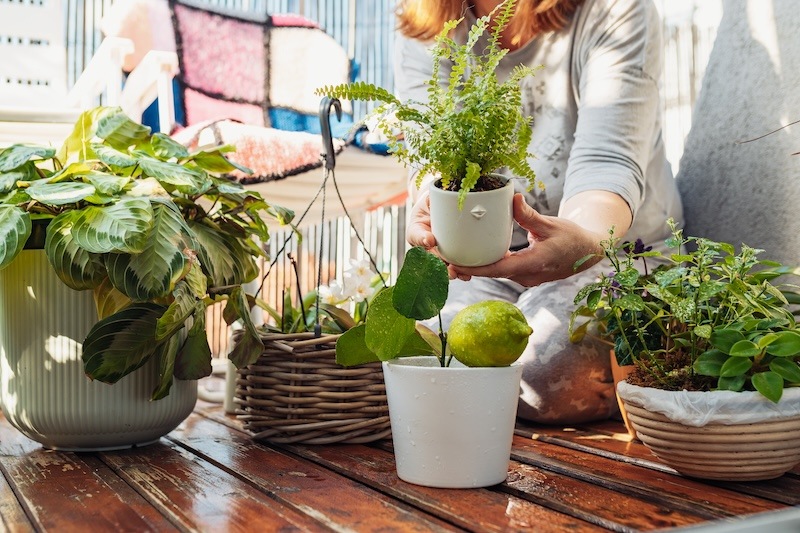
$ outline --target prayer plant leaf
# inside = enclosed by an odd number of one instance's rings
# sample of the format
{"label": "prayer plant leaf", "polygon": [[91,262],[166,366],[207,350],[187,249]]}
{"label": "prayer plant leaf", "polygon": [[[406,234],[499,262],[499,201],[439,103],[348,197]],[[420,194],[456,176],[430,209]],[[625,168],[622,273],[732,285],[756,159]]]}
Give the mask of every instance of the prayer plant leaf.
{"label": "prayer plant leaf", "polygon": [[114,204],[100,207],[90,206],[82,210],[81,215],[75,219],[75,223],[72,232],[76,244],[89,252],[98,254],[111,252],[128,253],[136,253],[142,251],[148,231],[153,223],[153,210],[149,201],[144,198],[124,198]]}
{"label": "prayer plant leaf", "polygon": [[166,296],[172,291],[176,283],[186,275],[186,270],[190,265],[184,251],[190,248],[191,235],[181,215],[174,206],[161,202],[153,203],[153,222],[139,253],[132,255],[115,253],[107,255],[105,265],[110,279],[115,287],[135,301],[144,301]]}
{"label": "prayer plant leaf", "polygon": [[120,379],[145,364],[156,351],[160,344],[155,338],[156,323],[167,308],[151,303],[134,303],[117,313],[97,322],[92,328],[84,341],[82,357],[86,374],[92,379],[108,383],[115,383]]}
{"label": "prayer plant leaf", "polygon": [[24,247],[31,233],[32,225],[29,214],[23,210],[15,206],[10,206],[2,205],[0,208],[0,235],[2,235],[0,242],[0,270],[8,265],[21,251]]}
{"label": "prayer plant leaf", "polygon": [[81,216],[80,211],[66,211],[53,219],[49,225],[44,245],[47,257],[55,272],[61,281],[71,288],[77,290],[92,289],[101,284],[107,275],[99,256],[82,249],[75,241],[72,234],[75,221]]}

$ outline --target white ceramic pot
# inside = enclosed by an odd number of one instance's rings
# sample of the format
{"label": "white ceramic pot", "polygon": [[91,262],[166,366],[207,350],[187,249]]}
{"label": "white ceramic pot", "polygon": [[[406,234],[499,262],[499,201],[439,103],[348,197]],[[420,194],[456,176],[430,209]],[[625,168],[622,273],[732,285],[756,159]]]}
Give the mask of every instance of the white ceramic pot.
{"label": "white ceramic pot", "polygon": [[175,428],[192,412],[197,396],[197,382],[175,380],[169,395],[164,400],[150,401],[150,396],[159,381],[159,367],[154,360],[113,385],[91,381],[85,376],[81,359],[82,341],[97,319],[91,291],[78,292],[67,287],[58,279],[41,250],[24,250],[9,266],[0,271],[0,402],[7,420],[25,435],[49,448],[69,450],[95,450],[123,448],[151,443]]}
{"label": "white ceramic pot", "polygon": [[451,263],[464,266],[480,266],[494,263],[503,257],[508,250],[511,243],[513,224],[513,209],[512,204],[514,192],[513,182],[501,176],[507,182],[504,187],[491,191],[471,192],[467,194],[462,210],[458,210],[458,192],[443,190],[432,184],[429,188],[432,233],[436,239],[439,252],[444,259]]}
{"label": "white ceramic pot", "polygon": [[800,463],[800,389],[786,389],[782,400],[776,404],[754,391],[735,392],[729,391],[667,391],[631,385],[624,381],[618,384],[618,393],[624,404],[631,424],[641,441],[662,461],[684,475],[697,478],[730,481],[751,481],[772,479],[780,476]]}
{"label": "white ceramic pot", "polygon": [[522,365],[516,364],[508,367],[468,368],[454,360],[451,367],[442,368],[434,356],[396,358],[383,364],[397,472],[401,480],[420,485],[445,488],[466,488],[490,486],[505,481],[507,474],[517,409]]}

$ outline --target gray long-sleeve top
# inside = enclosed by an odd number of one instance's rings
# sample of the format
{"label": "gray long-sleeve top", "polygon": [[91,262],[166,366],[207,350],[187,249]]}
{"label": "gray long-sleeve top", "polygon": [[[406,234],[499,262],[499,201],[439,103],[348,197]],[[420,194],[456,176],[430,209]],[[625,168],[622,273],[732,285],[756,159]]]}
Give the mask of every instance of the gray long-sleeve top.
{"label": "gray long-sleeve top", "polygon": [[[665,156],[659,90],[662,62],[661,19],[651,0],[586,0],[564,30],[540,35],[523,47],[507,54],[499,65],[498,74],[504,80],[516,65],[542,66],[536,75],[522,82],[524,112],[534,118],[530,151],[537,156],[531,163],[546,189],[527,192],[528,203],[543,214],[556,215],[562,202],[576,193],[589,190],[603,190],[618,193],[628,204],[635,219],[626,240],[641,238],[645,243],[658,244],[670,234],[665,221],[671,216],[682,225],[682,208],[673,176]],[[395,81],[398,98],[423,102],[427,99],[425,84],[432,74],[431,44],[397,36],[395,55]],[[457,31],[456,40],[463,43],[474,18],[469,12]],[[525,243],[525,233],[518,228],[513,245]],[[450,65],[444,64],[441,73],[443,80],[449,74]]]}

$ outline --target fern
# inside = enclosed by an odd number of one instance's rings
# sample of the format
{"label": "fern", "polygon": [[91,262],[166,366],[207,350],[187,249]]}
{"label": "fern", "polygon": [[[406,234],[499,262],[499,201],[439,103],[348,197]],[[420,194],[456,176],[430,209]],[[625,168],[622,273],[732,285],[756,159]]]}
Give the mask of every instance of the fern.
{"label": "fern", "polygon": [[[502,84],[496,76],[496,68],[508,52],[501,47],[500,36],[513,16],[516,0],[506,0],[499,5],[494,27],[488,35],[488,45],[484,51],[478,51],[480,38],[488,32],[490,16],[479,18],[467,33],[465,44],[458,44],[451,35],[463,19],[448,21],[436,38],[432,54],[432,75],[426,82],[428,102],[402,102],[383,88],[363,82],[319,88],[317,94],[347,100],[377,101],[383,103],[366,118],[377,119],[380,129],[391,139],[396,139],[397,129],[403,133],[403,141],[390,140],[390,150],[402,162],[419,171],[416,185],[420,186],[425,175],[439,175],[441,187],[459,191],[459,205],[463,205],[464,196],[477,185],[481,177],[505,168],[527,183],[529,191],[538,183],[530,163],[529,145],[532,137],[532,119],[523,115],[520,82],[535,73],[535,68],[516,66]],[[442,63],[450,63],[451,71],[445,82],[440,83]]]}

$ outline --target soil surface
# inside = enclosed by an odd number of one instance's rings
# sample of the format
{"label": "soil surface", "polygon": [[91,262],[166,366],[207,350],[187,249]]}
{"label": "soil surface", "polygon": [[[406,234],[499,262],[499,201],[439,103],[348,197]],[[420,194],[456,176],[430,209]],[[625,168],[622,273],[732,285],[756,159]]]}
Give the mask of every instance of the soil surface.
{"label": "soil surface", "polygon": [[[494,190],[501,188],[505,185],[505,181],[497,176],[491,175],[484,175],[479,178],[476,184],[471,190],[477,192],[482,192]],[[456,180],[451,180],[447,188],[443,189],[450,191],[460,191],[460,182]],[[436,185],[441,188],[441,179],[435,183]]]}

